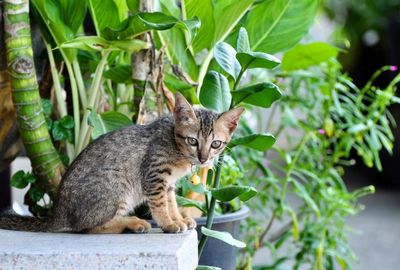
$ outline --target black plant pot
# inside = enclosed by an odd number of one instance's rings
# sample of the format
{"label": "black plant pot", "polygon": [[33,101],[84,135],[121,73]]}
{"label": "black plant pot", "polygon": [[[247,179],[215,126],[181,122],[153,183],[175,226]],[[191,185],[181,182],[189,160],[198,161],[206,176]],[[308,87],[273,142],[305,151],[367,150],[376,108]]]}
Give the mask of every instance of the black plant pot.
{"label": "black plant pot", "polygon": [[[199,262],[200,265],[216,266],[221,268],[223,270],[231,270],[235,269],[237,251],[238,249],[223,242],[219,240],[209,237],[207,241]],[[236,240],[239,236],[240,222],[246,218],[249,214],[249,208],[243,205],[240,210],[236,212],[222,215],[218,216],[215,216],[212,228],[214,230],[229,232]],[[198,225],[196,229],[198,234],[198,238],[199,240],[202,234],[200,228],[206,224],[206,217],[203,217],[196,219]]]}

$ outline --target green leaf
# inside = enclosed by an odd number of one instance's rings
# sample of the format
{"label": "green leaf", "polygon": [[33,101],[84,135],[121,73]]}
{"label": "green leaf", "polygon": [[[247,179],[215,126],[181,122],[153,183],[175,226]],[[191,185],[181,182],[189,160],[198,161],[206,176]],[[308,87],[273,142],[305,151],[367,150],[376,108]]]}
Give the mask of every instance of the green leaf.
{"label": "green leaf", "polygon": [[336,57],[340,49],[323,42],[314,42],[316,43],[304,44],[306,45],[301,44],[297,45],[290,50],[284,53],[282,61],[282,69],[288,71],[300,69],[305,69],[313,65],[316,65],[326,61],[333,57]]}
{"label": "green leaf", "polygon": [[188,32],[189,36],[188,41],[189,44],[191,44],[193,39],[194,39],[197,34],[199,27],[200,29],[201,24],[200,20],[196,17],[194,17],[188,20],[181,21],[176,24],[176,27],[180,28]]}
{"label": "green leaf", "polygon": [[260,52],[240,52],[236,54],[236,58],[237,58],[243,69],[261,68],[272,69],[279,65],[280,64],[280,60],[274,56],[266,53]]}
{"label": "green leaf", "polygon": [[214,197],[218,200],[224,202],[228,202],[238,197],[241,201],[246,201],[250,199],[256,195],[257,193],[257,189],[256,191],[253,187],[247,186],[228,186],[224,187],[215,189],[210,189],[210,191],[213,197]]}
{"label": "green leaf", "polygon": [[109,69],[103,73],[104,78],[110,79],[115,82],[118,83],[132,83],[132,66],[130,65],[119,65]]}
{"label": "green leaf", "polygon": [[25,172],[21,170],[19,171],[18,171],[12,176],[11,181],[11,186],[21,189],[26,187],[29,183],[25,177]]}
{"label": "green leaf", "polygon": [[50,100],[48,99],[42,99],[41,101],[44,115],[48,117],[50,117],[52,113],[53,109],[53,106]]}
{"label": "green leaf", "polygon": [[201,20],[201,26],[197,35],[193,41],[192,45],[195,53],[199,52],[204,49],[211,49],[218,41],[223,41],[230,32],[251,6],[255,0],[244,0],[238,1],[234,0],[216,1],[206,0],[202,1],[192,0],[182,0],[183,13],[186,18],[190,18],[196,16]]}
{"label": "green leaf", "polygon": [[100,114],[92,111],[89,115],[88,120],[88,124],[93,127],[92,133],[91,135],[92,139],[95,139],[102,135],[107,133],[118,129],[122,127],[132,125],[132,121],[128,117],[121,113],[115,111],[111,111]]}
{"label": "green leaf", "polygon": [[248,16],[244,26],[247,29],[252,50],[271,53],[274,53],[288,49],[298,43],[301,39],[307,33],[313,22],[318,9],[319,4],[319,0],[305,0],[301,1],[291,0],[276,0],[272,1],[263,1],[252,9]]}
{"label": "green leaf", "polygon": [[126,1],[106,0],[89,0],[89,9],[96,31],[99,36],[103,36],[103,30],[107,27],[117,27],[121,22],[127,18],[127,13],[128,9],[126,5]]}
{"label": "green leaf", "polygon": [[364,131],[368,129],[368,126],[362,123],[357,123],[359,124],[352,125],[347,131],[348,133],[353,134]]}
{"label": "green leaf", "polygon": [[178,8],[177,2],[174,0],[159,0],[161,9],[157,11],[161,11],[168,15],[178,18],[181,16],[181,10],[179,6]]}
{"label": "green leaf", "polygon": [[133,14],[139,12],[140,5],[140,1],[136,0],[126,0],[129,11]]}
{"label": "green leaf", "polygon": [[148,13],[144,12],[140,12],[128,18],[122,22],[117,26],[112,28],[108,27],[104,29],[104,37],[109,40],[118,40],[135,37],[145,32],[152,30],[164,30],[172,28],[176,25],[187,30],[191,36],[195,35],[200,24],[197,18],[193,18],[187,21],[180,21],[176,18],[172,16],[169,16],[163,13],[159,12]]}
{"label": "green leaf", "polygon": [[87,5],[87,1],[85,0],[61,0],[59,1],[61,8],[61,13],[62,19],[65,24],[69,26],[74,33],[77,33],[80,27],[82,26],[84,19],[86,15]]}
{"label": "green leaf", "polygon": [[61,141],[66,139],[67,137],[65,131],[65,129],[61,126],[59,121],[54,121],[52,126],[51,133],[52,131],[52,136],[55,141]]}
{"label": "green leaf", "polygon": [[200,210],[204,213],[205,213],[206,215],[207,211],[201,202],[194,200],[193,200],[180,196],[177,195],[176,198],[176,200],[179,206],[188,207],[195,207]]}
{"label": "green leaf", "polygon": [[237,42],[236,46],[237,52],[249,52],[251,51],[250,48],[249,40],[247,30],[243,27],[242,26],[239,30],[238,39],[237,37]]}
{"label": "green leaf", "polygon": [[166,53],[172,64],[176,65],[182,69],[184,73],[188,74],[191,79],[195,81],[198,77],[199,69],[197,65],[194,57],[190,50],[188,49],[188,45],[185,38],[184,32],[179,28],[174,27],[174,28],[164,31],[158,33],[162,43],[166,48]]}
{"label": "green leaf", "polygon": [[120,40],[110,41],[98,36],[81,36],[66,42],[62,43],[60,47],[63,48],[71,48],[80,49],[88,51],[100,51],[104,49],[111,50],[124,50],[130,52],[136,52],[142,49],[148,48],[148,44],[142,40],[136,39]]}
{"label": "green leaf", "polygon": [[[210,191],[206,190],[202,184],[199,184],[195,185],[190,182],[188,178],[187,180],[186,178],[180,182],[182,186],[183,189],[187,191],[193,191],[200,194],[205,194],[209,192]],[[186,195],[188,193],[183,193],[183,195]]]}
{"label": "green leaf", "polygon": [[198,265],[196,269],[197,270],[222,270],[222,269],[218,267],[212,266]]}
{"label": "green leaf", "polygon": [[235,49],[230,45],[229,44],[224,42],[219,42],[215,47],[214,51],[214,55],[215,59],[220,66],[221,66],[223,70],[233,77],[236,80],[240,72],[241,68],[241,66],[239,62],[235,57],[236,53]]}
{"label": "green leaf", "polygon": [[291,181],[295,188],[296,194],[304,200],[307,205],[311,207],[317,216],[318,217],[322,216],[321,215],[320,211],[317,205],[305,188],[305,187],[296,181]]}
{"label": "green leaf", "polygon": [[272,105],[272,103],[280,99],[281,97],[281,93],[278,87],[275,84],[267,82],[269,83],[262,83],[249,86],[232,92],[232,98],[237,105],[241,102],[250,104],[261,107],[268,108]]}
{"label": "green leaf", "polygon": [[[188,48],[192,41],[193,37],[187,38],[185,35],[184,29],[178,27],[174,27],[170,29],[163,31],[158,31],[157,33],[162,43],[166,48],[166,54],[172,63],[180,67],[184,73],[188,74],[193,81],[197,80],[199,70],[194,57],[192,53]],[[177,6],[176,1],[172,0],[161,0],[160,5],[161,11],[170,16],[175,16],[173,17],[179,18],[181,13],[181,9]],[[200,27],[200,22],[197,18],[198,27]],[[187,25],[190,26],[190,24],[187,20]],[[196,29],[196,33],[199,31]]]}
{"label": "green leaf", "polygon": [[[43,21],[43,25],[46,25],[46,29],[50,32],[53,39],[58,46],[63,43],[74,38],[75,36],[74,32],[63,22],[61,15],[61,7],[57,1],[53,0],[31,0],[34,6],[40,15]],[[76,50],[64,50],[65,53],[68,60],[73,61],[76,57]]]}
{"label": "green leaf", "polygon": [[250,135],[234,139],[229,143],[229,147],[234,147],[238,145],[242,145],[262,152],[267,150],[272,147],[276,140],[274,136],[270,134],[254,134]]}
{"label": "green leaf", "polygon": [[217,112],[224,112],[229,109],[232,97],[230,92],[228,80],[221,74],[215,71],[211,71],[206,74],[201,87],[199,96],[200,102],[204,107],[211,109]]}
{"label": "green leaf", "polygon": [[59,120],[61,126],[65,128],[66,129],[73,129],[74,127],[74,120],[72,116],[68,115],[65,116]]}
{"label": "green leaf", "polygon": [[37,202],[42,199],[45,193],[44,191],[40,189],[35,187],[31,187],[28,192],[29,197],[35,202]]}
{"label": "green leaf", "polygon": [[234,239],[230,233],[226,232],[217,231],[209,229],[203,226],[202,228],[201,226],[201,231],[204,235],[218,239],[232,246],[239,247],[237,248],[242,248],[246,247],[246,244],[238,240]]}

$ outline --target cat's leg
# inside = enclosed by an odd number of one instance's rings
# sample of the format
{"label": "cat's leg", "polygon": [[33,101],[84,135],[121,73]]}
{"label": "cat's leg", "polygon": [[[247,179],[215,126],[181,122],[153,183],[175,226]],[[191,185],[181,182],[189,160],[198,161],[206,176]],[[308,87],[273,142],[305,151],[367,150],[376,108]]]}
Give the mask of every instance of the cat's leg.
{"label": "cat's leg", "polygon": [[196,227],[196,222],[193,218],[189,217],[187,217],[183,218],[179,211],[176,201],[175,190],[173,187],[169,187],[167,197],[168,195],[168,210],[171,217],[174,220],[183,221],[181,222],[185,223],[188,229],[192,229]]}
{"label": "cat's leg", "polygon": [[148,190],[144,190],[148,200],[148,204],[153,218],[165,233],[174,233],[183,232],[187,230],[187,226],[183,221],[179,220],[174,220],[171,216],[168,207],[168,195],[167,186],[164,182],[160,182],[152,188]]}
{"label": "cat's leg", "polygon": [[102,225],[96,227],[89,230],[88,233],[107,234],[117,234],[121,233],[126,229],[130,230],[136,233],[146,233],[151,229],[151,225],[147,221],[140,219],[136,217],[128,217],[120,216],[116,215],[114,218]]}

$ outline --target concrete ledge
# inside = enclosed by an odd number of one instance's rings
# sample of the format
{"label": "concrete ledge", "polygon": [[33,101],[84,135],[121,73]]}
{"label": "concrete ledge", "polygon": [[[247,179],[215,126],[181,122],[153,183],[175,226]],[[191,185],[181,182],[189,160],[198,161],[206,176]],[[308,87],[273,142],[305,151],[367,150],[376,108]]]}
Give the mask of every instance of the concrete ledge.
{"label": "concrete ledge", "polygon": [[198,259],[197,252],[197,237],[195,229],[181,234],[165,234],[154,228],[149,234],[94,235],[38,233],[22,232],[0,230],[0,270],[17,269],[77,269],[81,270],[108,269],[125,269],[140,270],[144,269],[165,270],[192,270],[196,269]]}

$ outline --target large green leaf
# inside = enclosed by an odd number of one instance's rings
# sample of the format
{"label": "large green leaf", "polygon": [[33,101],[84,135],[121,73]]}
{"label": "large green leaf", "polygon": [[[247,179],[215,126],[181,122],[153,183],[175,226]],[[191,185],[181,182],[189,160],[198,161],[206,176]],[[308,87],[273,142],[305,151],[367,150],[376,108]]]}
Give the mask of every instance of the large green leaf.
{"label": "large green leaf", "polygon": [[274,53],[288,49],[296,44],[308,31],[314,20],[318,8],[319,0],[274,0],[272,1],[263,1],[251,10],[244,25],[248,32],[252,50],[270,53]]}
{"label": "large green leaf", "polygon": [[210,49],[218,42],[223,40],[230,32],[251,6],[255,0],[243,0],[239,1],[233,0],[216,1],[210,0],[196,1],[198,0],[183,0],[182,4],[184,16],[188,18],[196,16],[201,20],[201,26],[197,35],[193,42],[193,49],[195,54],[205,48]]}
{"label": "large green leaf", "polygon": [[299,69],[305,69],[309,67],[326,61],[333,57],[336,57],[340,49],[323,42],[314,42],[316,43],[305,44],[301,44],[297,45],[288,51],[284,53],[282,61],[282,69],[288,71]]}
{"label": "large green leaf", "polygon": [[128,12],[128,8],[125,1],[121,0],[88,0],[89,5],[89,9],[97,34],[103,36],[103,30],[107,27],[114,27],[118,26],[121,22],[127,18]]}
{"label": "large green leaf", "polygon": [[[185,35],[184,29],[177,27],[170,28],[172,29],[157,32],[163,45],[166,49],[166,53],[172,64],[176,65],[181,68],[184,73],[188,74],[193,81],[197,80],[199,69],[195,61],[195,59],[192,53],[188,48],[190,44],[190,39],[187,39]],[[161,11],[170,16],[179,17],[180,15],[180,8],[176,4],[175,0],[160,0],[160,7]],[[196,23],[201,23],[198,19]]]}
{"label": "large green leaf", "polygon": [[115,82],[118,83],[131,83],[132,81],[132,66],[130,65],[119,65],[106,70],[103,74],[104,78],[110,79]]}
{"label": "large green leaf", "polygon": [[189,199],[181,196],[176,195],[176,200],[179,206],[188,207],[195,207],[204,213],[207,213],[207,211],[202,203],[198,201]]}
{"label": "large green leaf", "polygon": [[111,111],[100,114],[92,111],[89,115],[88,120],[88,124],[93,127],[92,134],[91,133],[92,139],[95,139],[102,135],[107,133],[118,129],[122,127],[132,125],[132,121],[128,117],[121,113],[115,111]]}
{"label": "large green leaf", "polygon": [[251,7],[256,0],[239,0],[241,1],[233,0],[224,0],[222,1],[214,1],[215,8],[214,13],[215,29],[214,38],[214,42],[211,46],[220,41],[223,41],[237,24],[239,21]]}
{"label": "large green leaf", "polygon": [[238,240],[234,239],[230,233],[226,232],[217,231],[209,229],[203,226],[201,229],[202,234],[218,239],[228,244],[239,248],[243,248],[246,247],[246,244]]}
{"label": "large green leaf", "polygon": [[168,89],[170,89],[174,94],[178,91],[183,94],[188,101],[192,104],[199,104],[199,101],[197,96],[196,87],[180,79],[176,76],[173,74],[166,73],[164,77],[164,82]]}
{"label": "large green leaf", "polygon": [[[61,16],[62,12],[61,7],[57,1],[53,0],[47,0],[49,1],[41,0],[31,0],[36,10],[39,14],[43,21],[42,25],[46,25],[47,30],[49,31],[55,43],[59,46],[64,42],[72,39],[75,37],[74,33],[70,27],[65,24]],[[76,50],[64,50],[66,57],[71,61],[76,58]],[[46,41],[51,42],[50,39]]]}
{"label": "large green leaf", "polygon": [[214,8],[212,0],[204,0],[200,1],[194,0],[182,0],[183,14],[184,12],[184,18],[190,18],[195,16],[199,18],[201,22],[201,26],[198,32],[197,36],[193,41],[192,45],[195,52],[196,53],[204,48],[206,48],[211,45],[214,39],[215,26],[213,14],[213,10]]}
{"label": "large green leaf", "polygon": [[280,60],[274,56],[266,53],[260,52],[240,52],[236,54],[236,57],[240,63],[243,69],[262,68],[270,69],[274,68],[280,64]]}
{"label": "large green leaf", "polygon": [[71,30],[75,33],[77,33],[78,29],[81,27],[83,22],[86,15],[87,0],[60,0],[59,3],[61,7],[62,12],[61,14],[63,22],[70,27]]}
{"label": "large green leaf", "polygon": [[63,43],[61,44],[60,48],[72,48],[85,50],[90,51],[100,51],[104,49],[111,50],[123,50],[131,52],[135,52],[148,47],[147,43],[141,40],[137,39],[115,40],[110,41],[98,36],[81,36]]}
{"label": "large green leaf", "polygon": [[200,102],[204,107],[211,109],[217,112],[223,112],[228,110],[230,106],[232,98],[230,90],[228,81],[223,75],[219,73],[214,71],[209,71],[206,75],[203,81],[202,87],[201,87],[199,96]]}
{"label": "large green leaf", "polygon": [[122,22],[118,26],[112,27],[106,27],[103,32],[104,32],[104,37],[109,40],[118,40],[135,37],[145,32],[152,30],[164,30],[169,29],[175,26],[186,29],[191,36],[195,35],[200,24],[197,18],[193,18],[187,21],[181,21],[176,18],[172,16],[169,16],[161,12],[157,12],[149,13],[145,12],[141,12],[131,16]]}
{"label": "large green leaf", "polygon": [[247,31],[245,28],[241,27],[239,30],[236,46],[237,52],[249,52],[251,51],[250,48],[249,40]]}
{"label": "large green leaf", "polygon": [[250,135],[234,139],[229,143],[229,147],[234,147],[238,145],[242,145],[259,151],[265,151],[272,147],[276,140],[274,136],[270,134],[254,134]]}
{"label": "large green leaf", "polygon": [[213,197],[214,197],[218,200],[224,202],[228,202],[238,197],[241,201],[246,201],[250,199],[256,195],[257,193],[257,189],[256,191],[253,187],[247,186],[228,186],[224,187],[215,189],[210,189],[210,191]]}
{"label": "large green leaf", "polygon": [[235,49],[229,44],[224,42],[220,42],[215,46],[214,55],[215,59],[220,66],[221,66],[223,70],[233,77],[236,80],[240,72],[241,68],[241,66],[239,62],[235,57],[236,53]]}
{"label": "large green leaf", "polygon": [[232,97],[235,103],[238,104],[242,102],[250,104],[261,107],[268,108],[272,105],[272,103],[281,98],[281,93],[278,87],[275,84],[267,82],[269,83],[261,83],[249,86],[232,92]]}

